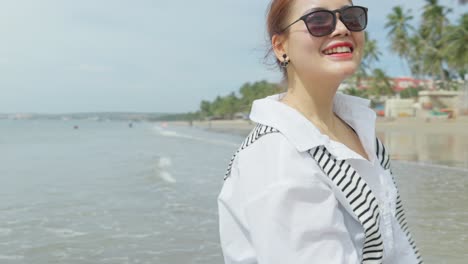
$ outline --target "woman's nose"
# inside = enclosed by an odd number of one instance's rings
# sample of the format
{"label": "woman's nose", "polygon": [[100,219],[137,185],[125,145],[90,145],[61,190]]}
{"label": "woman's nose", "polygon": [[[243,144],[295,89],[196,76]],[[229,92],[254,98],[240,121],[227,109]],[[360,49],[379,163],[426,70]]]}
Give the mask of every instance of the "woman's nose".
{"label": "woman's nose", "polygon": [[348,29],[341,20],[339,16],[341,15],[339,14],[337,14],[337,20],[336,24],[335,29],[332,34],[333,35],[342,35],[346,36],[350,35],[350,31]]}

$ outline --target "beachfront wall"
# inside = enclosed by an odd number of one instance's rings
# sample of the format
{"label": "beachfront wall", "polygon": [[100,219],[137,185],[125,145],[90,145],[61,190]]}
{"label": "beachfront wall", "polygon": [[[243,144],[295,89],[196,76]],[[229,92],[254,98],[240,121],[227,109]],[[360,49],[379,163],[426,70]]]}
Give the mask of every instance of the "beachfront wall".
{"label": "beachfront wall", "polygon": [[385,101],[385,116],[388,117],[411,117],[415,116],[416,112],[414,104],[414,99],[389,99]]}
{"label": "beachfront wall", "polygon": [[399,133],[394,131],[392,132],[387,132],[379,131],[378,134],[379,138],[383,139],[387,148],[390,152],[393,159],[397,160],[416,161],[421,161],[425,162],[436,161],[443,163],[452,164],[467,165],[468,155],[465,138],[462,134],[457,134],[460,128],[456,128],[455,131],[438,133],[430,133],[422,126],[416,122],[413,126],[412,132]]}
{"label": "beachfront wall", "polygon": [[428,110],[441,110],[445,109],[450,112],[457,116],[460,112],[460,108],[462,105],[462,101],[464,97],[463,92],[459,91],[421,91],[418,93],[419,97],[419,101],[423,109]]}

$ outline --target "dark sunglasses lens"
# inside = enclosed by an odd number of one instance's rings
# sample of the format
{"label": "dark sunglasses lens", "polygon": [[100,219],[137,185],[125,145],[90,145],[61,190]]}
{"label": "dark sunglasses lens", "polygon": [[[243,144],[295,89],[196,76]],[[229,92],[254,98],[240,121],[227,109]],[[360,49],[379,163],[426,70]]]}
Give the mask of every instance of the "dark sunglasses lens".
{"label": "dark sunglasses lens", "polygon": [[361,7],[349,7],[342,12],[341,19],[342,21],[350,31],[361,31],[365,29],[367,25],[367,14],[365,9]]}
{"label": "dark sunglasses lens", "polygon": [[324,36],[329,34],[333,31],[334,27],[334,17],[332,13],[327,11],[318,11],[312,13],[308,16],[307,17],[305,22],[310,33],[315,36]]}

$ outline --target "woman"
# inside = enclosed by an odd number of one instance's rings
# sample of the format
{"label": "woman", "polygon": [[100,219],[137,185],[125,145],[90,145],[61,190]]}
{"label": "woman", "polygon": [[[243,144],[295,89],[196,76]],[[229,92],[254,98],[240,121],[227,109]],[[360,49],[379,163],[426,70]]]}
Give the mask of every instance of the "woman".
{"label": "woman", "polygon": [[389,156],[381,142],[375,136],[375,113],[370,109],[368,100],[337,93],[339,84],[358,69],[364,48],[364,30],[367,24],[367,8],[358,6],[347,0],[273,0],[270,6],[267,21],[273,51],[288,83],[287,92],[254,101],[249,118],[258,124],[241,146],[232,159],[226,174],[224,185],[218,199],[221,243],[226,263],[294,264],[311,263],[423,263],[409,232],[398,192],[389,168]]}

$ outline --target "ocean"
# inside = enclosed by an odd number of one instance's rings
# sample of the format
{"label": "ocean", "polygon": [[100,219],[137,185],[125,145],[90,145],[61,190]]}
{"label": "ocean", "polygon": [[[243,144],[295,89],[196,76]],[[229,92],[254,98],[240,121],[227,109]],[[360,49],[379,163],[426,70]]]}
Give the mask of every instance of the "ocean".
{"label": "ocean", "polygon": [[[224,173],[232,155],[243,140],[243,136],[212,132],[191,127],[164,125],[160,123],[134,123],[131,128],[127,122],[0,120],[0,263],[31,263],[35,264],[64,263],[136,263],[213,264],[224,263],[219,242],[216,198],[222,186]],[[393,161],[393,170],[398,178],[410,225],[426,263],[466,263],[468,239],[468,168],[449,166],[445,163],[435,164]]]}

